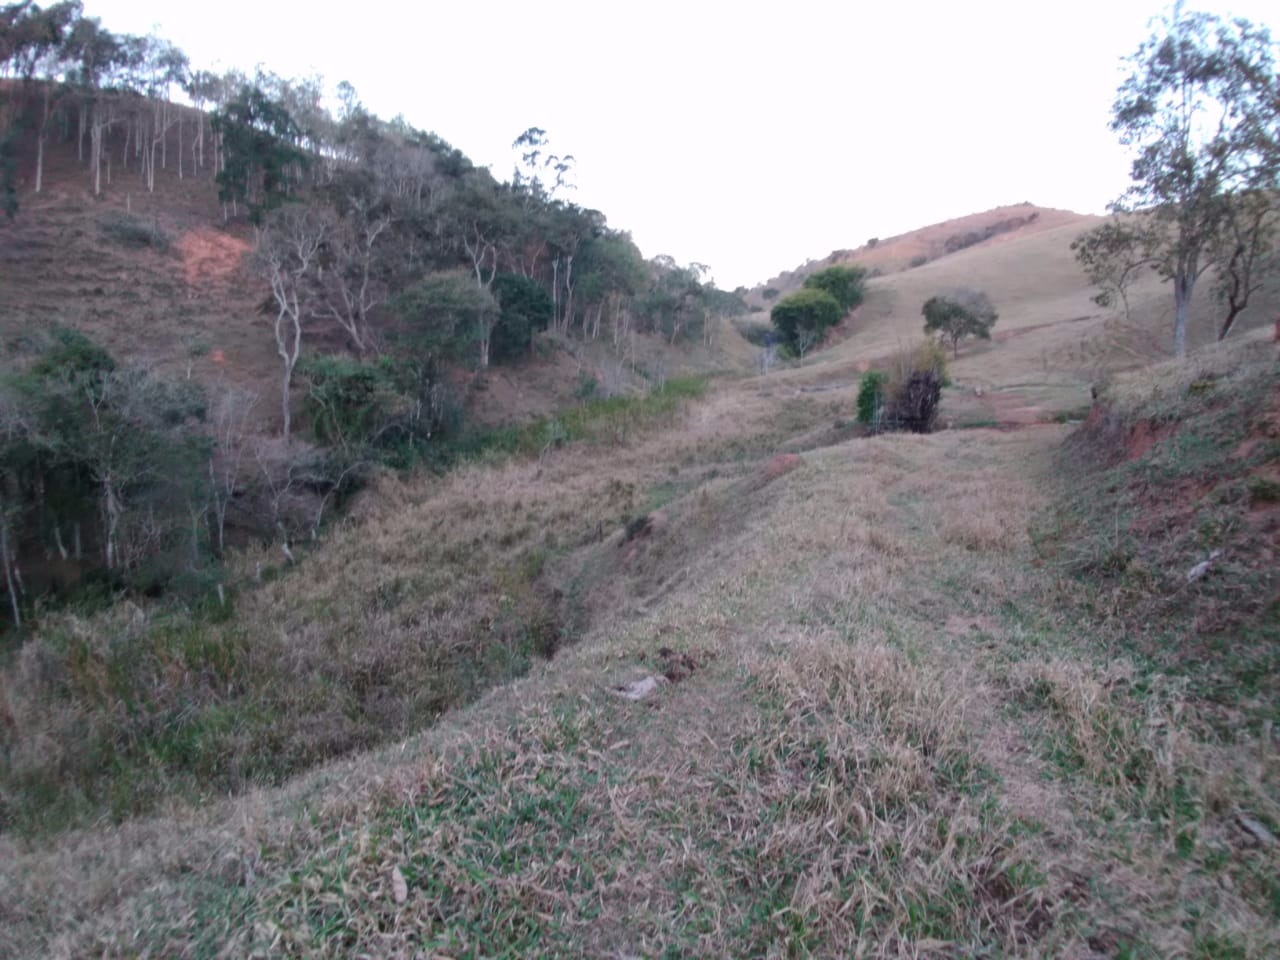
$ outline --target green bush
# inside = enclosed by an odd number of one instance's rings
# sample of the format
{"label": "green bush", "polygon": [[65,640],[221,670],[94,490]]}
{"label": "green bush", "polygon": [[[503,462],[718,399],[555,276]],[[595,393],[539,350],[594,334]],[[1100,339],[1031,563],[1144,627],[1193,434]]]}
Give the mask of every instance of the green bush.
{"label": "green bush", "polygon": [[877,426],[884,403],[885,388],[888,381],[888,375],[880,371],[869,371],[861,378],[857,400],[857,421],[868,426]]}
{"label": "green bush", "polygon": [[490,362],[498,363],[511,360],[529,352],[533,332],[547,329],[553,315],[554,305],[550,297],[540,284],[530,278],[517,274],[500,274],[493,280],[492,291],[501,311],[491,335]]}
{"label": "green bush", "polygon": [[807,348],[806,338],[820,338],[824,331],[839,322],[845,312],[838,301],[825,290],[806,288],[791,294],[775,305],[771,312],[771,320],[785,343],[798,353]]}
{"label": "green bush", "polygon": [[168,250],[171,240],[159,227],[156,221],[147,222],[128,214],[116,212],[108,212],[100,221],[100,226],[105,236],[129,247],[150,247],[162,251]]}
{"label": "green bush", "polygon": [[312,358],[305,361],[300,371],[307,382],[308,388],[305,400],[305,408],[313,435],[320,444],[347,448],[368,444],[385,423],[396,400],[396,393],[389,366],[385,363],[367,363],[344,357],[331,355]]}
{"label": "green bush", "polygon": [[846,313],[862,303],[865,298],[866,269],[858,266],[850,265],[836,265],[811,274],[804,282],[804,288],[825,291],[832,296]]}

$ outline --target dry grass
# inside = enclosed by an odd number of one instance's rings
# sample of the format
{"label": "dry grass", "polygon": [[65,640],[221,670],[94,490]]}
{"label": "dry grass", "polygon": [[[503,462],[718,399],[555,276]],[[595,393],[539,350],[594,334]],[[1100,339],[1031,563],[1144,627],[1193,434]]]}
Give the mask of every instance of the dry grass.
{"label": "dry grass", "polygon": [[[126,810],[144,801],[154,815],[36,838],[0,837],[0,956],[494,956],[498,955],[1268,957],[1280,950],[1279,753],[1273,731],[1276,695],[1265,673],[1251,677],[1231,651],[1273,649],[1273,633],[1213,633],[1179,606],[1150,608],[1139,633],[1126,609],[1134,589],[1065,561],[1111,531],[1113,487],[1062,467],[1063,426],[849,440],[833,422],[852,417],[857,367],[914,336],[924,290],[965,273],[988,285],[1015,337],[961,353],[958,390],[986,383],[1048,412],[1077,406],[1093,359],[1041,360],[1092,326],[1065,322],[1087,298],[1062,257],[1068,233],[1047,231],[875,281],[866,326],[806,367],[719,385],[665,429],[547,449],[540,458],[474,463],[444,478],[379,482],[325,543],[239,597],[235,620],[195,632],[133,611],[61,623],[61,660],[33,645],[0,687],[0,723],[24,732],[5,769],[47,767],[53,805],[65,766],[104,729],[122,732],[126,752],[155,730],[176,750],[184,719],[234,699],[208,666],[231,656],[235,678],[271,709],[211,734],[225,768],[265,731],[298,748],[262,774],[186,783],[161,756],[118,783]],[[1215,355],[1112,390],[1126,410],[1185,418],[1188,386],[1211,378],[1220,397],[1240,368]],[[1099,508],[1106,525],[1047,523],[1065,481]],[[120,698],[113,654],[131,650],[140,684]],[[1213,464],[1226,433],[1179,452],[1179,464]],[[614,688],[659,672],[673,675],[636,704]],[[1157,446],[1146,483],[1177,474]],[[767,461],[782,448],[800,454],[784,471]],[[558,648],[550,662],[536,656],[540,637]],[[1213,589],[1240,589],[1231,567]],[[1205,675],[1232,678],[1228,696]]]}
{"label": "dry grass", "polygon": [[[1265,957],[1276,945],[1272,848],[1248,844],[1236,813],[1275,827],[1276,752],[1261,740],[1226,739],[1206,725],[1184,685],[1117,668],[1102,670],[1112,643],[1065,594],[1053,568],[1035,568],[1027,524],[1042,506],[1060,429],[873,438],[805,452],[799,467],[769,479],[732,455],[765,440],[740,431],[777,402],[747,385],[711,395],[677,434],[654,435],[599,459],[589,449],[559,451],[545,462],[472,468],[429,490],[406,483],[369,500],[331,555],[312,558],[316,595],[359,596],[385,562],[422,570],[421,542],[440,505],[473,510],[455,534],[473,538],[522,511],[598,510],[567,522],[583,526],[608,512],[607,486],[624,470],[636,488],[634,506],[658,504],[667,521],[629,544],[620,528],[563,556],[601,592],[584,636],[554,659],[395,749],[320,771],[285,788],[179,817],[0,850],[8,952],[314,955],[472,954],[905,956],[1180,954]],[[673,656],[693,671],[634,705],[610,688],[654,671]],[[263,592],[277,629],[289,625],[288,577]],[[716,466],[683,464],[701,448],[730,454]]]}

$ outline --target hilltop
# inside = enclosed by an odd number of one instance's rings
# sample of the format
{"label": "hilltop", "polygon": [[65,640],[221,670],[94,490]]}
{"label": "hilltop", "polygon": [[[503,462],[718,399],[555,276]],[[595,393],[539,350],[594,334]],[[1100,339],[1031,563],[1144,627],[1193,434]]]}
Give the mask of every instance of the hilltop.
{"label": "hilltop", "polygon": [[809,273],[826,266],[841,264],[856,264],[866,268],[874,275],[889,274],[912,268],[971,247],[992,245],[1068,225],[1078,225],[1082,230],[1097,219],[1071,212],[1023,203],[1005,206],[926,226],[892,237],[871,239],[858,248],[837,250],[820,260],[811,260],[793,270],[783,272],[750,290],[751,302],[757,306],[767,306],[764,290],[778,291],[769,300],[797,289]]}

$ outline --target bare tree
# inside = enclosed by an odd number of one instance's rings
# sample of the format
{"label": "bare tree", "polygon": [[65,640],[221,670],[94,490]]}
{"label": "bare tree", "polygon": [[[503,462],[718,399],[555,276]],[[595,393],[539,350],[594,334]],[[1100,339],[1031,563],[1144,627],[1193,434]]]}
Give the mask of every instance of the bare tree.
{"label": "bare tree", "polygon": [[225,534],[228,509],[240,481],[247,436],[249,432],[250,420],[258,400],[258,395],[223,383],[214,389],[211,405],[210,419],[213,435],[213,447],[208,465],[215,537],[219,554],[225,552]]}
{"label": "bare tree", "polygon": [[326,311],[348,336],[357,352],[363,354],[371,347],[368,320],[371,312],[386,301],[389,291],[380,274],[387,259],[382,250],[376,249],[379,239],[389,235],[393,220],[389,211],[373,209],[371,204],[357,201],[329,234],[326,245],[327,268],[319,275],[320,294]]}
{"label": "bare tree", "polygon": [[1219,268],[1214,292],[1226,311],[1218,332],[1218,340],[1224,340],[1228,336],[1238,317],[1248,306],[1251,296],[1280,274],[1280,248],[1277,244],[1277,235],[1280,231],[1280,208],[1272,191],[1250,191],[1233,198],[1226,203],[1223,229],[1211,250],[1211,256]]}
{"label": "bare tree", "polygon": [[277,310],[273,328],[277,351],[282,363],[282,436],[288,441],[291,429],[290,392],[293,373],[301,353],[303,309],[309,274],[316,265],[321,249],[330,231],[330,220],[315,208],[300,204],[288,204],[271,214],[257,233],[256,259],[260,269],[267,276]]}

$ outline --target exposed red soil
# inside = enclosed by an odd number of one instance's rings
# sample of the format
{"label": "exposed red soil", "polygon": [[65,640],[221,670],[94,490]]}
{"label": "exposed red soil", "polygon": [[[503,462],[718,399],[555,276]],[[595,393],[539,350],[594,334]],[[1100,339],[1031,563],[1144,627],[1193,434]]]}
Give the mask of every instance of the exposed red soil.
{"label": "exposed red soil", "polygon": [[766,484],[800,467],[803,463],[803,458],[796,454],[781,454],[772,458],[761,470],[761,480]]}
{"label": "exposed red soil", "polygon": [[207,291],[208,287],[233,282],[239,273],[242,262],[250,248],[247,242],[239,238],[208,227],[196,227],[183,233],[174,245],[182,260],[183,275],[189,288],[193,288],[191,294]]}

